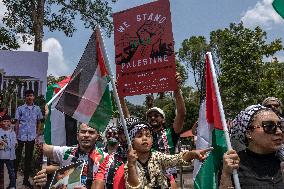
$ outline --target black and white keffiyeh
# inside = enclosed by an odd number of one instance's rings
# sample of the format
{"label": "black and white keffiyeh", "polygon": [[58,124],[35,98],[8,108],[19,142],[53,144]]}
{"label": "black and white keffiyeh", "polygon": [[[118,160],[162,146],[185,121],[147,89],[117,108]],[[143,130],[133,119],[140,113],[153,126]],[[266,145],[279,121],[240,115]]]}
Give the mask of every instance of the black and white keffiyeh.
{"label": "black and white keffiyeh", "polygon": [[[133,124],[141,121],[140,120],[140,119],[136,117],[128,117],[130,118],[125,118],[127,128],[128,128]],[[119,122],[118,126],[119,124],[119,129],[123,130],[122,122],[120,118]]]}
{"label": "black and white keffiyeh", "polygon": [[129,136],[131,142],[132,141],[137,133],[142,130],[145,129],[151,129],[151,127],[148,123],[144,122],[137,122],[133,124],[128,128],[128,132]]}
{"label": "black and white keffiyeh", "polygon": [[245,141],[246,141],[246,139],[245,134],[255,114],[261,110],[266,109],[268,109],[267,108],[259,104],[255,105],[252,105],[248,107],[244,110],[239,113],[233,121],[232,123],[232,127],[230,129],[231,138],[236,140],[240,142],[241,144],[246,145],[247,145]]}

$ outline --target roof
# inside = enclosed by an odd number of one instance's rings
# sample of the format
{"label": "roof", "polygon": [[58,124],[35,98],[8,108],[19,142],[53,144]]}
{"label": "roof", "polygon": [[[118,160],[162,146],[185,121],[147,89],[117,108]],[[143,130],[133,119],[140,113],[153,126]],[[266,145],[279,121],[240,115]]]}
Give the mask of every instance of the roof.
{"label": "roof", "polygon": [[2,78],[7,79],[11,79],[16,80],[14,79],[27,80],[39,80],[39,79],[34,77],[28,76],[5,76]]}

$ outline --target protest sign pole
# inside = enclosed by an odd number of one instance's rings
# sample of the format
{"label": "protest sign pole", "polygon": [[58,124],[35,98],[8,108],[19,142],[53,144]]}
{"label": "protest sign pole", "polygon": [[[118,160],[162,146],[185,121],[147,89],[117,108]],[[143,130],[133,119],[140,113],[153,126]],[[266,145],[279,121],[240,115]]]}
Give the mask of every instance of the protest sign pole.
{"label": "protest sign pole", "polygon": [[[221,120],[225,136],[227,146],[228,150],[231,150],[232,148],[230,140],[229,132],[228,129],[223,108],[223,104],[222,103],[220,94],[219,90],[219,86],[218,86],[216,74],[214,64],[213,66],[213,61],[211,52],[208,52],[207,54],[209,58],[210,67],[211,69],[214,86],[216,93],[217,101],[221,118]],[[237,189],[241,189],[239,180],[237,171],[235,168],[233,171],[233,179],[235,184],[235,188]]]}
{"label": "protest sign pole", "polygon": [[103,56],[105,60],[105,62],[108,72],[112,86],[113,90],[113,92],[117,106],[119,111],[120,117],[124,131],[124,133],[126,137],[129,149],[131,147],[131,143],[128,132],[126,125],[126,120],[125,122],[124,116],[121,105],[119,99],[116,86],[114,79],[114,78],[109,62],[108,56],[106,52],[106,48],[105,47],[103,38],[101,34],[101,29],[98,24],[96,30],[96,31],[98,35],[97,36],[101,39],[99,39],[101,42]]}

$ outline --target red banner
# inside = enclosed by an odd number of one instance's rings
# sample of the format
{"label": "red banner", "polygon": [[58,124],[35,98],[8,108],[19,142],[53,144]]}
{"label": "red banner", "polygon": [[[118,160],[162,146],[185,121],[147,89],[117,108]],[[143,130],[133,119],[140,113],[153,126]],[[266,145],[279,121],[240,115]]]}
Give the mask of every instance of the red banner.
{"label": "red banner", "polygon": [[161,0],[135,7],[121,12],[115,13],[113,17],[114,23],[114,32],[115,54],[116,70],[118,86],[118,92],[120,96],[127,96],[168,91],[174,91],[177,87],[175,77],[176,70],[173,38],[169,0]]}

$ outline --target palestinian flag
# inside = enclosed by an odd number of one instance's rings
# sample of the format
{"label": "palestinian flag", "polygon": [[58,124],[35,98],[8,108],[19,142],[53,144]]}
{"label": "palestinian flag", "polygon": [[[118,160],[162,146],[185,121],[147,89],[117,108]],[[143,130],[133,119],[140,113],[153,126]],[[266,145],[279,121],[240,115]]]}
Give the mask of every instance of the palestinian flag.
{"label": "palestinian flag", "polygon": [[219,187],[216,182],[222,161],[223,155],[227,150],[226,142],[222,124],[221,119],[221,113],[219,107],[223,108],[221,104],[218,103],[216,92],[219,91],[218,85],[214,85],[213,79],[217,82],[214,66],[212,60],[211,53],[206,53],[206,97],[205,101],[201,104],[200,108],[198,124],[197,131],[197,138],[196,149],[204,149],[212,146],[214,149],[210,153],[207,159],[203,163],[195,159],[194,166],[194,189],[215,189]]}
{"label": "palestinian flag", "polygon": [[64,91],[56,107],[59,110],[79,121],[85,123],[94,128],[100,131],[103,131],[108,123],[112,115],[112,106],[110,93],[108,85],[109,80],[104,58],[102,50],[103,44],[101,36],[98,29],[92,34],[92,35],[78,64],[72,76],[72,78],[68,85]]}
{"label": "palestinian flag", "polygon": [[[61,136],[66,136],[65,127],[65,116],[63,112],[58,111],[55,107],[57,103],[59,98],[58,97],[49,107],[49,114],[47,119],[45,123],[44,131],[44,135],[45,143],[50,144],[62,146],[66,145],[66,138]],[[47,87],[46,98],[47,103],[55,94],[59,92],[61,88],[65,86],[70,80],[70,75],[63,80],[55,84],[52,84]]]}
{"label": "palestinian flag", "polygon": [[273,6],[273,7],[278,14],[284,19],[284,0],[274,0],[272,4]]}

